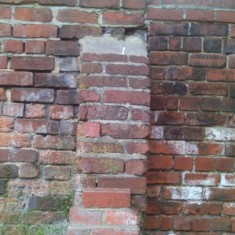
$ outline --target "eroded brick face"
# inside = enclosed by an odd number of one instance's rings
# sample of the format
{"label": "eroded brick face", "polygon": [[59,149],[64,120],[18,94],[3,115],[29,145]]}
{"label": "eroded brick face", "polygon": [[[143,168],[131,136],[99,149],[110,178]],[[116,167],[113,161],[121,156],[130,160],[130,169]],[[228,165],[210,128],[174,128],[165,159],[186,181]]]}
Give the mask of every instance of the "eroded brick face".
{"label": "eroded brick face", "polygon": [[[66,204],[69,197],[75,195],[70,211],[67,234],[103,235],[172,234],[198,235],[233,234],[235,230],[234,188],[235,122],[234,114],[235,108],[235,25],[235,3],[231,0],[166,0],[134,0],[0,0],[0,203],[0,224],[14,224],[11,218],[19,212],[23,214],[29,210],[36,210],[36,214],[27,223],[56,223],[68,220],[59,204]],[[14,233],[14,225],[9,227],[9,234]]]}

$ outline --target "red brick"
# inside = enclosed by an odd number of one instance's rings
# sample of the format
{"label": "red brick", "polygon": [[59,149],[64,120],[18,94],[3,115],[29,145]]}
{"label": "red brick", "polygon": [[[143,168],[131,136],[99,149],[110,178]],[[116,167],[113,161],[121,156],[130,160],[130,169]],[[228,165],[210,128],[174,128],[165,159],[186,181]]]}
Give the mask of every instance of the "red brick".
{"label": "red brick", "polygon": [[221,68],[226,66],[226,59],[227,59],[225,55],[221,54],[211,54],[202,53],[198,54],[192,54],[189,59],[189,64],[193,66],[202,67],[210,67]]}
{"label": "red brick", "polygon": [[148,172],[146,176],[148,185],[149,184],[169,184],[171,185],[180,184],[181,180],[181,174],[177,172]]}
{"label": "red brick", "polygon": [[183,206],[183,213],[187,215],[220,215],[222,211],[222,204],[217,202],[204,202],[200,203],[194,202],[185,202]]}
{"label": "red brick", "polygon": [[7,116],[18,117],[22,117],[24,112],[24,104],[14,103],[4,103],[3,108],[3,115]]}
{"label": "red brick", "polygon": [[1,149],[0,152],[0,162],[23,162],[32,163],[36,163],[38,159],[38,152],[34,150],[28,149],[16,149],[12,150],[6,149]]}
{"label": "red brick", "polygon": [[74,150],[75,148],[75,138],[72,136],[60,136],[48,135],[45,137],[44,137],[40,135],[35,135],[33,138],[32,145],[35,148],[42,149],[46,149],[65,150]]}
{"label": "red brick", "polygon": [[10,53],[22,53],[23,51],[23,42],[18,40],[4,40],[3,43],[4,51]]}
{"label": "red brick", "polygon": [[49,134],[58,134],[59,129],[58,122],[49,120],[35,119],[19,119],[15,121],[15,129],[17,132],[24,133],[32,133]]}
{"label": "red brick", "polygon": [[117,159],[99,158],[100,159],[93,158],[87,157],[89,158],[82,158],[80,162],[80,167],[82,172],[87,174],[88,173],[109,174],[113,174],[122,173],[124,170],[124,162],[121,160]]}
{"label": "red brick", "polygon": [[138,175],[145,175],[143,174],[147,172],[147,165],[146,161],[142,160],[130,160],[126,162],[125,167],[125,173],[129,174]]}
{"label": "red brick", "polygon": [[84,137],[96,138],[100,137],[100,125],[99,123],[91,122],[85,122],[87,123],[83,123],[78,125],[77,132],[78,136],[82,137],[86,136]]}
{"label": "red brick", "polygon": [[28,40],[30,41],[26,41],[25,44],[25,52],[29,54],[43,54],[45,50],[45,43],[44,41],[36,40]]}
{"label": "red brick", "polygon": [[97,102],[101,100],[99,99],[101,99],[99,94],[95,91],[89,90],[81,90],[80,93],[80,97],[81,101],[85,103],[88,102]]}
{"label": "red brick", "polygon": [[10,19],[11,17],[11,8],[8,6],[0,6],[0,18],[3,19]]}
{"label": "red brick", "polygon": [[8,60],[7,56],[0,56],[0,69],[6,69],[7,68],[7,64]]}
{"label": "red brick", "polygon": [[165,79],[166,73],[166,69],[162,67],[155,66],[151,66],[151,64],[149,67],[150,71],[149,75],[150,79],[162,80]]}
{"label": "red brick", "polygon": [[113,188],[130,189],[132,194],[142,194],[146,192],[146,179],[143,177],[126,177],[104,176],[105,177],[100,177],[98,180],[98,187],[101,188]]}
{"label": "red brick", "polygon": [[125,107],[120,106],[102,105],[103,106],[97,105],[98,106],[93,105],[91,106],[80,106],[79,115],[80,113],[80,120],[88,120],[92,119],[94,120],[96,119],[101,120],[99,119],[106,120],[126,120],[128,116],[128,109]]}
{"label": "red brick", "polygon": [[147,217],[146,215],[145,224],[145,229],[151,230],[158,229],[160,228],[161,224],[161,218],[159,216],[153,215],[150,216],[149,214]]}
{"label": "red brick", "polygon": [[204,22],[214,21],[214,12],[210,10],[186,10],[186,20],[193,21],[206,21]]}
{"label": "red brick", "polygon": [[195,160],[195,167],[196,171],[214,171],[215,165],[215,160],[214,158],[206,157],[197,157]]}
{"label": "red brick", "polygon": [[228,58],[229,68],[233,68],[234,70],[235,66],[235,56],[234,55],[230,55]]}
{"label": "red brick", "polygon": [[102,212],[100,211],[94,211],[86,209],[80,208],[73,206],[70,210],[70,215],[69,215],[72,226],[74,224],[82,224],[89,225],[87,224],[94,225],[101,225],[102,219]]}
{"label": "red brick", "polygon": [[74,152],[70,151],[53,151],[47,150],[40,153],[39,159],[40,163],[47,165],[45,164],[58,165],[71,165],[75,163],[76,161],[76,155]]}
{"label": "red brick", "polygon": [[179,157],[175,157],[175,159],[174,166],[175,170],[190,171],[193,169],[194,161],[195,160],[191,157],[183,157],[177,156]]}
{"label": "red brick", "polygon": [[183,20],[183,10],[179,9],[162,9],[152,8],[148,8],[147,13],[147,19],[152,20],[173,20],[171,21]]}
{"label": "red brick", "polygon": [[115,208],[130,207],[130,191],[127,189],[111,189],[99,188],[97,189],[84,189],[83,194],[83,203],[84,207],[107,208]]}
{"label": "red brick", "polygon": [[210,155],[223,155],[224,147],[222,144],[212,143],[191,143],[187,143],[186,146],[186,152],[187,154]]}
{"label": "red brick", "polygon": [[60,9],[62,10],[58,10],[58,13],[56,19],[61,22],[65,22],[80,23],[98,23],[98,15],[94,12],[88,12],[75,9]]}
{"label": "red brick", "polygon": [[183,141],[150,141],[150,152],[154,153],[163,154],[185,154],[185,142]]}
{"label": "red brick", "polygon": [[0,37],[6,37],[11,36],[11,25],[9,24],[4,23],[0,23]]}
{"label": "red brick", "polygon": [[143,14],[138,12],[130,12],[132,13],[117,11],[105,11],[103,14],[103,24],[106,25],[119,25],[123,26],[130,25],[137,26],[141,26],[145,23],[144,22]]}
{"label": "red brick", "polygon": [[160,186],[153,185],[149,185],[151,186],[148,186],[147,190],[147,194],[149,198],[159,197],[161,190]]}
{"label": "red brick", "polygon": [[166,100],[165,96],[153,95],[151,95],[151,102],[150,106],[152,110],[165,110],[165,106]]}
{"label": "red brick", "polygon": [[202,42],[201,38],[194,37],[192,38],[184,38],[183,43],[183,50],[186,51],[195,52],[199,51],[199,53],[202,49]]}
{"label": "red brick", "polygon": [[149,148],[148,144],[146,143],[129,143],[127,149],[128,153],[133,154],[133,153],[146,154],[148,152]]}
{"label": "red brick", "polygon": [[39,104],[26,104],[25,111],[25,117],[30,118],[41,118],[46,116],[46,109],[45,105]]}
{"label": "red brick", "polygon": [[146,5],[146,1],[144,0],[124,0],[123,4],[123,8],[139,9],[145,9]]}
{"label": "red brick", "polygon": [[53,102],[54,100],[54,90],[50,89],[31,88],[13,88],[11,92],[12,96],[12,101],[34,102],[49,103]]}
{"label": "red brick", "polygon": [[78,141],[77,145],[80,149],[82,152],[87,153],[124,153],[124,149],[122,145],[117,143],[113,143],[95,142],[80,142]]}
{"label": "red brick", "polygon": [[219,11],[215,11],[215,21],[219,22],[234,23],[235,23],[234,11],[229,11],[217,10]]}
{"label": "red brick", "polygon": [[128,210],[120,210],[116,211],[112,210],[107,210],[106,215],[106,224],[111,225],[127,225],[131,226],[138,225],[139,220],[138,213],[137,215],[136,211]]}
{"label": "red brick", "polygon": [[194,218],[192,222],[192,230],[195,231],[201,231],[205,232],[206,231],[210,231],[211,226],[211,222],[210,218]]}
{"label": "red brick", "polygon": [[228,86],[227,84],[219,83],[207,83],[197,82],[193,82],[189,84],[189,89],[191,93],[191,94],[196,95],[210,95],[223,96],[227,96],[228,92]]}
{"label": "red brick", "polygon": [[119,0],[113,0],[106,2],[108,1],[104,1],[88,0],[80,0],[79,5],[79,6],[83,7],[92,8],[119,8]]}
{"label": "red brick", "polygon": [[102,73],[102,71],[103,69],[101,64],[99,63],[83,63],[81,67],[81,73],[87,74],[91,74]]}
{"label": "red brick", "polygon": [[179,37],[173,37],[169,38],[169,50],[174,51],[180,51],[181,49],[181,38]]}
{"label": "red brick", "polygon": [[190,33],[193,36],[207,36],[205,37],[212,36],[227,36],[228,32],[228,25],[226,24],[220,24],[212,23],[214,24],[206,23],[192,23]]}
{"label": "red brick", "polygon": [[79,46],[78,42],[70,41],[48,40],[46,43],[46,55],[64,56],[79,56]]}
{"label": "red brick", "polygon": [[116,139],[143,139],[148,137],[149,133],[149,127],[146,125],[138,125],[132,124],[134,125],[120,124],[102,124],[101,127],[101,136],[109,135],[110,136]]}
{"label": "red brick", "polygon": [[180,110],[189,111],[198,111],[200,108],[200,98],[194,97],[184,97],[180,98]]}
{"label": "red brick", "polygon": [[234,159],[232,158],[226,157],[222,157],[220,158],[216,158],[215,170],[220,171],[233,172],[234,170]]}
{"label": "red brick", "polygon": [[188,217],[184,217],[182,216],[180,217],[174,217],[173,223],[173,227],[175,230],[186,231],[190,231],[192,228],[192,218]]}
{"label": "red brick", "polygon": [[44,5],[51,5],[66,6],[76,6],[77,2],[76,0],[38,0],[39,4]]}
{"label": "red brick", "polygon": [[14,37],[33,38],[47,38],[56,37],[57,35],[57,26],[48,24],[26,24],[28,25],[15,24],[13,30],[13,35]]}
{"label": "red brick", "polygon": [[5,89],[1,88],[0,89],[0,101],[5,101],[6,99]]}
{"label": "red brick", "polygon": [[31,71],[35,70],[39,71],[49,71],[53,70],[55,65],[54,58],[48,57],[12,57],[11,62],[11,68],[17,70],[27,70]]}
{"label": "red brick", "polygon": [[28,86],[32,86],[33,84],[33,74],[29,72],[0,72],[0,85],[3,86],[24,86],[22,87]]}
{"label": "red brick", "polygon": [[115,64],[109,64],[106,66],[106,70],[107,74],[113,74],[118,75],[116,74],[127,75],[140,75],[138,76],[144,75],[148,75],[149,71],[148,66],[146,65],[129,65],[123,64],[125,65]]}
{"label": "red brick", "polygon": [[75,38],[78,39],[82,38],[86,36],[101,36],[102,32],[102,31],[101,27],[94,26],[80,25],[64,25],[60,28],[59,33],[59,37],[63,39],[71,39]]}
{"label": "red brick", "polygon": [[14,128],[14,120],[12,118],[6,117],[0,117],[0,132],[12,132]]}
{"label": "red brick", "polygon": [[214,186],[218,185],[218,184],[220,180],[220,176],[217,174],[207,174],[199,173],[201,174],[195,173],[185,173],[183,177],[183,181],[184,185],[188,185],[203,186]]}
{"label": "red brick", "polygon": [[151,51],[149,57],[150,55],[150,62],[151,64],[162,65],[185,65],[189,62],[187,62],[188,58],[188,54],[184,52],[163,52]]}
{"label": "red brick", "polygon": [[150,34],[157,35],[166,35],[183,36],[187,36],[188,34],[188,27],[189,27],[188,23],[152,23],[150,26]]}
{"label": "red brick", "polygon": [[64,106],[56,105],[52,105],[49,109],[49,115],[51,119],[59,120],[62,119],[71,119],[73,116],[73,107],[71,106]]}
{"label": "red brick", "polygon": [[231,69],[208,69],[207,78],[208,81],[215,81],[228,82],[232,81],[231,82],[235,81],[235,70]]}
{"label": "red brick", "polygon": [[44,22],[50,22],[52,19],[52,13],[50,9],[48,8],[31,8],[27,7],[29,8],[16,8],[14,14],[14,16],[15,20],[24,21],[28,21],[33,22],[31,21]]}
{"label": "red brick", "polygon": [[150,101],[150,97],[149,93],[145,92],[133,91],[127,91],[113,90],[109,90],[104,92],[104,102],[109,103],[120,103],[118,104],[128,103],[132,105],[141,105],[148,106]]}
{"label": "red brick", "polygon": [[223,206],[223,211],[224,215],[233,215],[231,216],[235,215],[235,204],[233,203],[224,203]]}
{"label": "red brick", "polygon": [[179,125],[184,124],[185,120],[185,116],[184,113],[180,112],[153,112],[152,115],[151,120],[151,124],[164,125],[164,124],[169,125]]}
{"label": "red brick", "polygon": [[149,214],[166,215],[170,215],[179,214],[180,211],[182,206],[181,202],[171,201],[172,202],[168,201],[169,202],[159,200],[159,201],[152,199],[148,201],[147,208],[147,213]]}
{"label": "red brick", "polygon": [[148,157],[148,169],[158,169],[165,170],[170,169],[172,168],[174,163],[173,158],[173,157],[168,155],[160,156],[156,155],[152,155]]}
{"label": "red brick", "polygon": [[160,82],[162,83],[156,82],[152,82],[151,92],[153,93],[160,94],[171,94],[182,95],[186,95],[187,93],[187,87],[185,83],[181,82]]}
{"label": "red brick", "polygon": [[213,201],[211,200],[218,201],[222,201],[233,202],[235,197],[235,189],[233,188],[217,188],[213,187],[215,188],[207,188],[205,192],[205,196],[204,196],[206,200]]}
{"label": "red brick", "polygon": [[138,109],[133,109],[131,112],[131,119],[134,121],[140,121],[149,123],[149,111],[142,110]]}

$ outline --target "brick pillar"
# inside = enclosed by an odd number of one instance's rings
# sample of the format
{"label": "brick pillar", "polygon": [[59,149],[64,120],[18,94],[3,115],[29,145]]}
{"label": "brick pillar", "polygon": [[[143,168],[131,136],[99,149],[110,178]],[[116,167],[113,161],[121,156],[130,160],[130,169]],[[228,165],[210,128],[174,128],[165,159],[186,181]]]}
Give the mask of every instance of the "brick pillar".
{"label": "brick pillar", "polygon": [[149,132],[149,104],[150,100],[148,72],[148,61],[145,41],[135,37],[129,37],[124,41],[115,39],[108,35],[98,38],[86,37],[80,41],[81,45],[81,64],[80,87],[81,91],[80,120],[78,127],[77,150],[80,158],[79,165],[80,172],[77,176],[75,202],[70,212],[70,226],[68,230],[68,235],[81,234],[103,235],[108,234],[133,235],[139,234],[143,219],[141,215],[145,210],[146,179],[144,175],[147,169],[146,162],[146,153],[148,149],[147,139]]}

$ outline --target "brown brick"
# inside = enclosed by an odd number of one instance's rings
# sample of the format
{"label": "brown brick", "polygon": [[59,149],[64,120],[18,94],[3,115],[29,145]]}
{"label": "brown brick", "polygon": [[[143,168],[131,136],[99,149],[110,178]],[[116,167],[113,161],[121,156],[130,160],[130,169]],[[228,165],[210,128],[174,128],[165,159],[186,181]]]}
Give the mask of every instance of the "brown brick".
{"label": "brown brick", "polygon": [[28,8],[30,7],[24,8],[23,7],[21,8],[17,7],[15,10],[14,14],[14,18],[17,20],[22,21],[28,21],[33,22],[31,21],[44,22],[50,22],[52,19],[52,13],[50,9],[48,8]]}
{"label": "brown brick", "polygon": [[75,38],[78,39],[82,38],[86,36],[101,36],[102,32],[102,31],[101,27],[95,26],[77,25],[64,25],[60,28],[59,33],[59,37],[63,39],[71,39]]}
{"label": "brown brick", "polygon": [[6,69],[7,68],[7,64],[8,60],[7,56],[0,56],[0,69]]}
{"label": "brown brick", "polygon": [[98,15],[94,12],[88,12],[75,9],[62,9],[58,11],[56,19],[61,22],[65,22],[80,23],[98,23]]}
{"label": "brown brick", "polygon": [[210,22],[214,21],[214,12],[210,10],[193,10],[189,9],[191,10],[186,10],[186,20],[193,21],[201,21]]}
{"label": "brown brick", "polygon": [[32,86],[33,84],[33,74],[29,72],[0,72],[0,85],[3,86],[24,86],[22,87],[28,86]]}
{"label": "brown brick", "polygon": [[176,172],[148,172],[146,176],[147,182],[149,184],[169,184],[171,185],[180,184],[181,179],[180,175],[181,177],[180,173]]}
{"label": "brown brick", "polygon": [[104,1],[88,0],[80,0],[79,5],[79,6],[83,7],[92,8],[119,8],[119,0],[111,0],[107,2],[108,1]]}
{"label": "brown brick", "polygon": [[215,21],[219,22],[234,23],[235,23],[234,11],[233,13],[233,11],[229,11],[217,10],[219,11],[215,11]]}
{"label": "brown brick", "polygon": [[72,104],[70,105],[75,104],[79,104],[80,102],[79,94],[77,90],[73,89],[69,89],[71,90],[59,90],[57,91],[56,102],[58,104],[66,104],[64,105],[69,104],[67,105]]}
{"label": "brown brick", "polygon": [[173,20],[171,21],[183,20],[183,10],[179,9],[164,9],[150,8],[150,6],[147,10],[147,19],[152,20]]}
{"label": "brown brick", "polygon": [[106,25],[122,25],[120,26],[126,25],[141,26],[145,23],[144,22],[143,14],[138,12],[133,13],[135,12],[127,13],[129,12],[111,11],[105,11],[103,14],[103,24]]}
{"label": "brown brick", "polygon": [[184,38],[183,43],[183,50],[186,51],[195,52],[199,51],[199,53],[202,49],[202,42],[201,38],[194,37],[192,38]]}
{"label": "brown brick", "polygon": [[39,4],[44,5],[51,5],[66,6],[76,6],[77,2],[77,0],[38,0]]}
{"label": "brown brick", "polygon": [[98,158],[100,159],[92,158],[82,158],[80,162],[81,166],[80,166],[83,173],[91,173],[106,174],[113,174],[122,173],[124,170],[124,163],[122,160],[116,159]]}
{"label": "brown brick", "polygon": [[50,40],[46,42],[46,55],[64,56],[79,56],[79,46],[78,42],[70,41],[65,41],[53,40],[55,41]]}
{"label": "brown brick", "polygon": [[184,52],[159,52],[153,51],[151,52],[150,53],[150,62],[151,64],[162,65],[186,65],[187,63],[188,58],[188,54]]}
{"label": "brown brick", "polygon": [[71,168],[68,166],[45,166],[44,172],[45,176],[45,179],[50,180],[69,180],[71,177]]}
{"label": "brown brick", "polygon": [[25,42],[25,52],[29,54],[43,54],[45,50],[45,42],[40,40],[29,40]]}
{"label": "brown brick", "polygon": [[17,70],[27,70],[31,71],[36,70],[45,71],[49,71],[53,70],[55,65],[54,58],[48,57],[12,57],[11,62],[11,68]]}
{"label": "brown brick", "polygon": [[209,67],[222,68],[226,66],[226,62],[227,58],[225,55],[221,54],[213,54],[202,53],[198,54],[192,54],[189,59],[189,61],[190,65],[198,67]]}
{"label": "brown brick", "polygon": [[25,25],[19,24],[15,24],[13,28],[13,35],[14,37],[33,38],[47,38],[56,37],[57,35],[57,26],[48,24],[29,24]]}

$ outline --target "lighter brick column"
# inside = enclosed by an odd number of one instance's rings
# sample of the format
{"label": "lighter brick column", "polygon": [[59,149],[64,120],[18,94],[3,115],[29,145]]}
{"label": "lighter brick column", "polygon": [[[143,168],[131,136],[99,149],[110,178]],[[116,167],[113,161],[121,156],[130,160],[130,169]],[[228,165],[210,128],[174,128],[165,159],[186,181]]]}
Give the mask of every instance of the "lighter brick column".
{"label": "lighter brick column", "polygon": [[149,134],[149,113],[150,97],[148,73],[148,63],[146,43],[137,37],[128,37],[124,40],[118,40],[110,36],[105,36],[99,38],[91,37],[86,37],[80,41],[81,45],[81,64],[80,87],[81,103],[79,112],[80,116],[80,122],[78,126],[77,150],[80,157],[79,167],[80,171],[77,177],[75,202],[70,212],[70,225],[68,235],[82,234],[97,235],[113,234],[124,235],[140,235],[143,224],[143,215],[146,205],[146,183],[145,174],[147,169],[146,160],[146,154],[148,150],[147,138]]}

